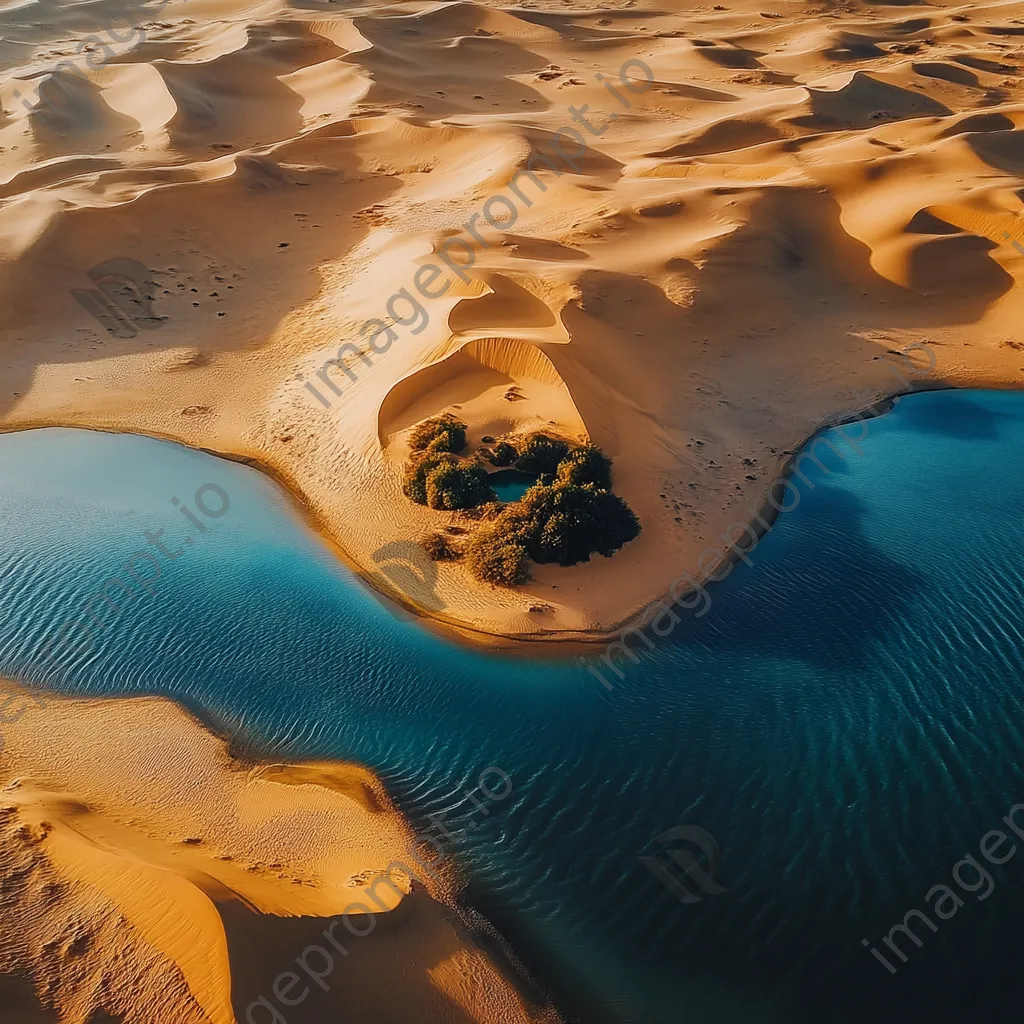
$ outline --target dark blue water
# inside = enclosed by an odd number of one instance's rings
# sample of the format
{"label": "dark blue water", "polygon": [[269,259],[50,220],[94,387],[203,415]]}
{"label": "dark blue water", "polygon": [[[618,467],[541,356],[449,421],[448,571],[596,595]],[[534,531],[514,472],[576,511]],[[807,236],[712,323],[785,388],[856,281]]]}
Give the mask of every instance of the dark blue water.
{"label": "dark blue water", "polygon": [[[819,447],[826,469],[805,464],[799,503],[712,595],[711,609],[640,652],[609,691],[574,660],[526,660],[478,654],[436,638],[368,593],[298,521],[272,483],[242,467],[157,441],[68,431],[37,431],[0,437],[0,671],[79,693],[166,693],[201,711],[220,728],[278,758],[337,756],[374,766],[415,821],[442,809],[461,822],[473,809],[459,793],[489,764],[508,772],[515,789],[457,847],[471,880],[468,894],[554,992],[565,1015],[584,1022],[854,1024],[927,1020],[1019,1022],[1024,997],[1019,955],[1024,916],[1024,841],[999,820],[1024,797],[1022,589],[1024,396],[991,391],[911,396],[870,426],[857,454],[836,440],[843,459]],[[152,589],[103,612],[104,628],[68,630],[44,666],[40,649],[60,628],[160,528],[172,554],[190,534],[196,543],[162,566]],[[637,858],[666,855],[654,837],[681,824],[699,827],[718,844],[714,894],[696,884],[706,858],[685,878],[700,900],[682,903]],[[906,964],[882,946],[882,937],[913,908],[928,912],[937,932],[910,920],[923,945],[895,935]],[[224,489],[231,506],[219,519],[202,519],[194,495],[208,481]],[[947,885],[963,903],[944,921],[924,898],[937,885]],[[996,827],[1009,834],[1000,867],[981,858],[982,837]],[[968,853],[990,872],[991,888],[968,866],[952,869]],[[202,534],[170,502],[175,496],[208,527]],[[860,944],[863,937],[890,957],[893,975]],[[156,574],[147,560],[135,560],[137,577]]]}
{"label": "dark blue water", "polygon": [[499,501],[506,502],[518,501],[525,493],[527,489],[535,484],[538,479],[537,475],[515,470],[502,470],[489,475],[488,482],[497,495]]}

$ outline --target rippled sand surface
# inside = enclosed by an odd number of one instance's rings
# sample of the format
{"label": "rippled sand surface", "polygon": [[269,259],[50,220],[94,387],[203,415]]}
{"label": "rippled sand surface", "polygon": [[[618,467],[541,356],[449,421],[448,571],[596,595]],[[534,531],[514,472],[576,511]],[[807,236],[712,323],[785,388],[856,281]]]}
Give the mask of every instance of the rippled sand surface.
{"label": "rippled sand surface", "polygon": [[424,1019],[453,1024],[558,1024],[556,1012],[517,992],[506,963],[498,966],[452,903],[452,859],[425,853],[373,773],[343,763],[259,764],[241,762],[178,706],[164,699],[75,701],[32,693],[4,681],[4,742],[0,752],[0,994],[6,1024],[88,1021],[92,1024],[258,1024],[274,1019],[306,1024],[330,1018],[374,1022]]}

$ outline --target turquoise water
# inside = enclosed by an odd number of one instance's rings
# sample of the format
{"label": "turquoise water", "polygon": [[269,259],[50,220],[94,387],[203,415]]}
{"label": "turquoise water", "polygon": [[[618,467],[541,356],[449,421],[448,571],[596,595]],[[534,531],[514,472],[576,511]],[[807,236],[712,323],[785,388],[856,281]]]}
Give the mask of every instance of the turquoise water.
{"label": "turquoise water", "polygon": [[[990,871],[994,887],[985,900],[957,888],[964,905],[923,939],[893,976],[860,943],[880,940],[936,884],[952,885],[952,869],[1024,795],[1022,591],[1024,396],[992,391],[915,395],[870,424],[860,454],[820,452],[829,471],[806,465],[800,502],[712,594],[708,613],[686,619],[615,677],[610,691],[571,658],[540,661],[480,654],[438,639],[367,591],[299,521],[275,486],[247,468],[162,442],[64,429],[0,436],[0,671],[74,693],[167,693],[202,713],[240,742],[277,757],[341,757],[375,767],[414,821],[445,809],[448,827],[477,822],[455,849],[471,878],[468,895],[551,989],[569,1020],[647,1024],[855,1024],[917,1020],[1019,1021],[1024,992],[1018,953],[1024,917],[1024,851]],[[682,903],[637,859],[662,850],[653,837],[682,824],[703,828],[719,845],[713,874],[724,891]],[[161,529],[169,552],[151,589],[99,610],[103,629],[70,631],[44,662],[45,642],[146,543],[142,533]],[[514,793],[480,816],[462,794],[490,764],[510,775]],[[207,482],[224,489],[231,506],[217,519],[203,519],[194,495]],[[208,529],[202,533],[170,501],[176,496]],[[144,557],[133,564],[144,581],[157,572]]]}
{"label": "turquoise water", "polygon": [[488,482],[498,496],[498,500],[504,502],[511,502],[518,501],[525,493],[527,489],[537,482],[537,475],[515,470],[502,470],[489,475]]}

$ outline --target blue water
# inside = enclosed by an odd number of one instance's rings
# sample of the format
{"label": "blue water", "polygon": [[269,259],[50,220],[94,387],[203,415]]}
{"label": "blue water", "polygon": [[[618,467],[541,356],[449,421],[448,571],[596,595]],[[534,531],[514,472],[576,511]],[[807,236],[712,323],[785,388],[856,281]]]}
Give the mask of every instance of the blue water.
{"label": "blue water", "polygon": [[538,479],[537,475],[515,470],[502,470],[489,475],[488,482],[497,495],[499,501],[506,502],[518,501],[525,493],[527,489],[535,484]]}
{"label": "blue water", "polygon": [[[159,441],[65,430],[40,430],[0,437],[0,671],[74,693],[167,693],[197,710],[238,741],[279,758],[338,757],[372,765],[416,823],[443,808],[449,822],[478,822],[456,849],[471,880],[468,895],[551,989],[567,1018],[593,1024],[853,1024],[937,1020],[1019,1022],[1024,999],[1019,953],[1024,917],[1024,851],[990,870],[994,888],[984,901],[954,884],[952,870],[1024,795],[1022,591],[1024,396],[993,391],[915,395],[869,425],[858,455],[831,434],[843,459],[818,447],[828,471],[806,464],[800,502],[712,594],[707,614],[686,619],[615,677],[610,691],[574,660],[484,655],[439,639],[368,592],[299,521],[273,484],[247,468]],[[144,595],[101,612],[105,628],[69,633],[44,665],[42,645],[146,543],[142,533],[160,529],[171,553],[193,537]],[[660,853],[654,837],[680,824],[704,828],[721,850],[713,875],[725,891],[683,904],[637,858]],[[922,938],[893,976],[867,952],[912,908],[930,911],[924,894],[937,884],[951,885],[964,905]],[[481,817],[460,793],[490,764],[511,776],[514,792]],[[194,496],[206,482],[224,488],[231,507],[218,519],[203,519]],[[201,534],[170,501],[176,496],[208,529]],[[142,579],[156,574],[144,558],[134,564]]]}

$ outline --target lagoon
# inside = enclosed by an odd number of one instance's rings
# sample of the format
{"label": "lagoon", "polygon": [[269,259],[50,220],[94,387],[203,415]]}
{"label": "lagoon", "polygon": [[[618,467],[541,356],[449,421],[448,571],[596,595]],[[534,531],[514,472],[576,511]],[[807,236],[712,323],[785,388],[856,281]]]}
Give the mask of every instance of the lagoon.
{"label": "lagoon", "polygon": [[[707,615],[686,618],[606,691],[572,656],[488,654],[441,639],[371,593],[302,522],[276,484],[244,466],[154,439],[63,429],[32,430],[0,438],[0,673],[74,694],[160,693],[177,699],[252,750],[279,759],[338,757],[372,766],[414,822],[444,811],[449,830],[474,820],[456,850],[471,879],[467,895],[554,993],[566,1018],[592,1024],[855,1024],[923,1019],[1017,1021],[1024,994],[1017,950],[1024,913],[1024,858],[991,868],[995,890],[921,938],[893,976],[867,952],[932,888],[1024,796],[1023,472],[1024,395],[969,390],[913,395],[870,424],[862,455],[803,469],[814,485],[713,594]],[[169,549],[183,552],[114,613],[103,603],[93,642],[42,662],[41,646],[160,530]],[[638,858],[666,855],[655,837],[681,825],[700,827],[719,847],[714,876],[724,890],[682,903]],[[511,776],[513,794],[482,821],[462,794],[490,764]],[[230,510],[198,530],[181,511],[210,482],[230,495]]]}

